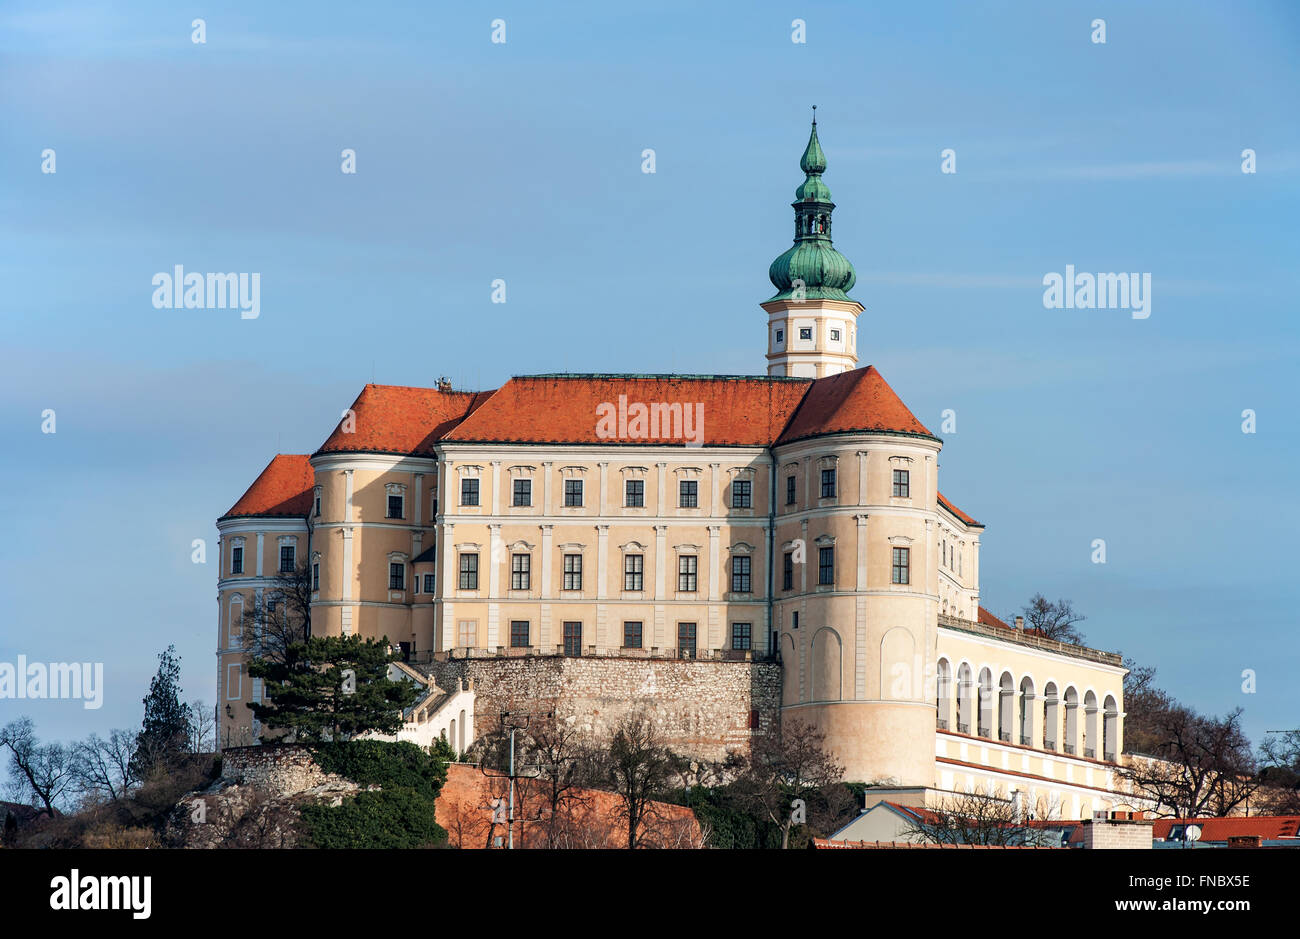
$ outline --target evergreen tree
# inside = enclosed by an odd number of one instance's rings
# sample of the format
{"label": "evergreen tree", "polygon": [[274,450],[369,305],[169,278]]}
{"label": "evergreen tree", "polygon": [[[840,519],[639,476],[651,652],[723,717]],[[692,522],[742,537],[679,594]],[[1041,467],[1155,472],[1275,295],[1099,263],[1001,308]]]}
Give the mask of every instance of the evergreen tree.
{"label": "evergreen tree", "polygon": [[189,709],[181,700],[180,673],[180,659],[172,644],[159,657],[159,668],[151,683],[148,695],[143,699],[144,713],[142,728],[138,735],[130,766],[131,773],[138,779],[145,779],[159,770],[165,770],[175,765],[184,754],[188,753],[191,728]]}
{"label": "evergreen tree", "polygon": [[310,743],[345,740],[367,731],[392,734],[402,726],[402,711],[415,702],[418,692],[412,682],[388,680],[388,663],[395,660],[386,637],[376,642],[355,636],[315,636],[289,646],[277,658],[256,657],[249,663],[249,676],[264,679],[267,701],[249,704],[256,718],[269,730],[283,730],[292,734],[297,742]]}

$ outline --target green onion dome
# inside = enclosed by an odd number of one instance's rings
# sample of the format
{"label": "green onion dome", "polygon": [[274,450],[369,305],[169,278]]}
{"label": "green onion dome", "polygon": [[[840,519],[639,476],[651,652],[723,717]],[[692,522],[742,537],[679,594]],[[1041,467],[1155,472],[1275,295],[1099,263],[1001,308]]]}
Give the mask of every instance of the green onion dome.
{"label": "green onion dome", "polygon": [[814,118],[809,140],[799,164],[807,177],[796,191],[794,245],[773,262],[769,270],[769,277],[778,292],[771,300],[795,299],[796,283],[802,283],[802,298],[807,299],[829,299],[854,302],[847,294],[857,280],[852,263],[833,247],[831,239],[831,219],[834,206],[829,189],[820,177],[826,167],[825,155],[819,142]]}

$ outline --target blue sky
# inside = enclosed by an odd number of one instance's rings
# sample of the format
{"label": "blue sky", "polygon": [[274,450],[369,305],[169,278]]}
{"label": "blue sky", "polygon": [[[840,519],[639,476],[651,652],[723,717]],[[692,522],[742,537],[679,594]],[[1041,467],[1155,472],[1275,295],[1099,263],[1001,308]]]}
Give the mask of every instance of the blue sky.
{"label": "blue sky", "polygon": [[[1156,666],[1167,690],[1205,712],[1244,707],[1249,733],[1300,726],[1292,691],[1300,641],[1290,589],[1297,550],[1296,216],[1300,215],[1299,14],[1293,3],[781,4],[708,5],[331,3],[265,3],[5,3],[0,9],[0,362],[3,482],[12,499],[0,545],[0,661],[104,661],[107,687],[101,711],[70,702],[0,702],[0,722],[28,712],[43,736],[66,739],[137,723],[157,652],[173,642],[182,656],[186,698],[214,699],[215,566],[190,563],[192,539],[216,540],[215,523],[275,452],[313,452],[365,381],[492,388],[511,375],[557,370],[763,373],[768,263],[788,246],[810,104],[816,104],[836,210],[836,244],[857,266],[861,362],[876,365],[922,421],[937,431],[944,408],[957,411],[940,463],[944,493],[988,526],[982,553],[983,605],[1009,616],[1035,591],[1075,601],[1089,642]],[[189,270],[261,272],[263,312],[153,309],[151,277],[179,263]],[[1152,273],[1151,318],[1116,310],[1045,310],[1041,278],[1072,263],[1078,271]],[[357,174],[340,173],[341,149],[357,151]],[[492,279],[506,279],[508,303],[490,303]],[[191,43],[192,17],[206,19],[207,43]],[[1240,172],[1242,149],[1257,151],[1258,173]],[[1107,540],[1107,564],[1090,563],[1094,538]],[[940,173],[942,149],[956,150],[956,174]],[[57,173],[40,173],[43,149],[56,150]],[[40,433],[45,408],[57,411],[57,434]],[[1257,693],[1242,694],[1242,669],[1257,671]],[[506,44],[489,42],[495,17],[506,20]],[[1245,408],[1257,411],[1258,433],[1240,432]],[[1090,42],[1094,18],[1106,19],[1106,44]],[[793,18],[806,21],[807,43],[791,43]],[[656,150],[656,173],[641,173],[643,149]]]}

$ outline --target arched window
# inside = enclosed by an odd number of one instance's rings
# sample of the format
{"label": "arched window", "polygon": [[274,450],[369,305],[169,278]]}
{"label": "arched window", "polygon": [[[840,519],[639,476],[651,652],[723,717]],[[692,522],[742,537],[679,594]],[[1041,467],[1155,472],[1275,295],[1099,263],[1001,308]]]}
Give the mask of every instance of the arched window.
{"label": "arched window", "polygon": [[1034,746],[1034,685],[1031,677],[1025,676],[1020,683],[1019,723],[1020,745],[1025,746]]}
{"label": "arched window", "polygon": [[952,678],[951,667],[947,659],[940,659],[938,663],[936,681],[936,700],[937,712],[936,725],[938,729],[949,730],[952,708]]}
{"label": "arched window", "polygon": [[965,734],[971,734],[972,700],[974,682],[969,665],[963,663],[958,670],[957,695],[957,732]]}
{"label": "arched window", "polygon": [[1077,754],[1078,734],[1079,729],[1078,722],[1079,699],[1077,690],[1072,686],[1067,688],[1064,696],[1065,710],[1065,718],[1063,752],[1069,755]]}
{"label": "arched window", "polygon": [[1046,750],[1056,750],[1058,745],[1060,726],[1058,691],[1056,684],[1050,682],[1045,687],[1044,700],[1043,745]]}
{"label": "arched window", "polygon": [[1117,705],[1114,697],[1109,695],[1104,699],[1102,745],[1103,759],[1112,762],[1116,761],[1118,748],[1118,714]]}
{"label": "arched window", "polygon": [[1096,758],[1097,752],[1098,714],[1097,699],[1095,693],[1090,690],[1086,694],[1084,700],[1084,728],[1083,755],[1088,758]]}
{"label": "arched window", "polygon": [[993,681],[991,672],[986,666],[980,673],[978,687],[979,700],[978,717],[978,735],[984,737],[992,737],[993,707]]}
{"label": "arched window", "polygon": [[1012,742],[1012,736],[1014,721],[1014,713],[1016,694],[1013,676],[1008,672],[1003,672],[999,684],[999,714],[998,739],[1003,742]]}

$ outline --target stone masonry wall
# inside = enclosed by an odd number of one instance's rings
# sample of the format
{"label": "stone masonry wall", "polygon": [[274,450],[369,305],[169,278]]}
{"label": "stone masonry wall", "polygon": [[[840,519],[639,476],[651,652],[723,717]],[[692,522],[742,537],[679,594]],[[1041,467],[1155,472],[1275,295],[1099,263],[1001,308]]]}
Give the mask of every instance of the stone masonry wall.
{"label": "stone masonry wall", "polygon": [[561,719],[575,718],[581,730],[597,739],[608,738],[619,721],[639,711],[651,719],[669,747],[683,755],[704,760],[722,760],[729,750],[747,752],[754,735],[769,729],[778,718],[781,699],[781,668],[776,663],[568,656],[541,656],[453,659],[424,665],[441,689],[453,689],[463,677],[472,680],[475,694],[475,727],[480,736],[497,728],[502,710],[539,717],[552,709]]}
{"label": "stone masonry wall", "polygon": [[237,747],[224,750],[222,756],[222,774],[223,778],[264,790],[273,797],[290,795],[327,784],[353,786],[348,781],[337,775],[328,773],[313,761],[309,752],[301,747],[269,744],[260,746]]}

